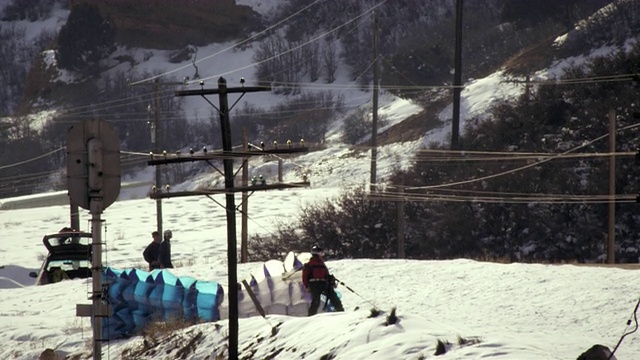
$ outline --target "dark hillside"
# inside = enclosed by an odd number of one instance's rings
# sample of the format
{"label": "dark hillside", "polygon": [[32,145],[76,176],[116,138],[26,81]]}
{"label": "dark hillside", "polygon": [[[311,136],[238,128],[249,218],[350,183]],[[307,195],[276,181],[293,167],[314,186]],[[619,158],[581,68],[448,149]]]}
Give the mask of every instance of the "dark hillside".
{"label": "dark hillside", "polygon": [[117,28],[116,43],[126,46],[159,49],[177,49],[186,45],[193,45],[200,46],[216,42],[222,42],[240,38],[244,32],[258,22],[258,15],[248,6],[236,5],[234,0],[204,0],[194,1],[172,0],[84,0],[98,6],[104,15],[110,17],[115,23]]}

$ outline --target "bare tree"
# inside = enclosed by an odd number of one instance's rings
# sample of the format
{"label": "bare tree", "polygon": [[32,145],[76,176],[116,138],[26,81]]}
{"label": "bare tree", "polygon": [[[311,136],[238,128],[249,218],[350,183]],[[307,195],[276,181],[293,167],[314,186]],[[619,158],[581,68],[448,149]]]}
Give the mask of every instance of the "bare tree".
{"label": "bare tree", "polygon": [[320,76],[320,65],[319,52],[320,46],[319,42],[312,42],[312,43],[304,47],[303,51],[306,62],[307,72],[312,83],[318,80]]}
{"label": "bare tree", "polygon": [[323,58],[323,66],[325,81],[328,83],[332,83],[336,80],[335,75],[338,66],[337,51],[335,42],[331,41],[326,41],[324,45]]}
{"label": "bare tree", "polygon": [[197,65],[197,56],[198,48],[194,46],[194,52],[192,60],[192,64],[195,69],[195,74],[193,75],[193,79],[199,79],[200,77]]}

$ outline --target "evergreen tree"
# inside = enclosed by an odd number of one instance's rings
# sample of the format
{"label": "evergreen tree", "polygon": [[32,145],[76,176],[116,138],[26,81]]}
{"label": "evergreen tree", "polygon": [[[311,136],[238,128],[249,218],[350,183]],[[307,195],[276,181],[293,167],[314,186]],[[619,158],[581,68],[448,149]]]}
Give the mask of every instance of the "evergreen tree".
{"label": "evergreen tree", "polygon": [[60,68],[89,74],[99,70],[99,62],[112,51],[114,45],[116,30],[114,23],[107,18],[103,17],[97,5],[82,3],[73,6],[66,24],[61,28],[58,40],[58,63]]}

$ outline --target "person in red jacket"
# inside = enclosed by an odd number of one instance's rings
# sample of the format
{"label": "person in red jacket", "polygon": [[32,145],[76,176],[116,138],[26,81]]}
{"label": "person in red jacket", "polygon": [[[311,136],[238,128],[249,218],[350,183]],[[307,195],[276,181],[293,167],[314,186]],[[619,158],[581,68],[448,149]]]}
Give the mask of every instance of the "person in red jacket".
{"label": "person in red jacket", "polygon": [[312,301],[309,308],[308,315],[311,316],[316,314],[320,305],[321,295],[324,294],[337,311],[344,311],[341,301],[335,292],[334,287],[336,286],[335,281],[332,281],[333,277],[326,266],[322,258],[324,254],[322,248],[314,245],[311,250],[312,258],[304,265],[302,277],[304,286],[312,295]]}

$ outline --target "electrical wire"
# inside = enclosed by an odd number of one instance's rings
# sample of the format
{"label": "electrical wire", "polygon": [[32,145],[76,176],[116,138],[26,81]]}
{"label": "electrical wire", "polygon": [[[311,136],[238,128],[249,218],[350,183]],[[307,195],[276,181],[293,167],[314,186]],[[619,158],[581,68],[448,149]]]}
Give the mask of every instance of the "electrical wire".
{"label": "electrical wire", "polygon": [[12,167],[23,165],[43,158],[47,157],[63,150],[66,149],[66,145],[57,149],[51,151],[45,154],[40,155],[36,157],[16,163],[2,166],[0,166],[0,170],[1,170]]}
{"label": "electrical wire", "polygon": [[234,70],[227,71],[219,74],[209,76],[199,79],[199,81],[202,81],[211,79],[216,78],[254,67],[263,63],[283,56],[321,39],[360,19],[361,18],[371,13],[372,11],[381,6],[389,0],[383,0],[366,11],[342,24],[301,44],[276,55],[270,57],[261,61],[237,68]]}
{"label": "electrical wire", "polygon": [[[155,98],[156,93],[154,92],[143,94],[138,94],[134,97],[141,99],[133,101],[129,98],[108,101],[96,104],[83,106],[68,110],[66,117],[93,117],[96,111],[107,111],[142,103],[147,103]],[[620,81],[634,81],[633,77],[639,75],[634,73],[629,74],[611,75],[609,80],[606,76],[598,77],[592,77],[558,80],[534,83],[541,85],[569,85],[592,84],[601,82]],[[280,82],[268,82],[283,88],[295,89],[299,89],[301,85],[305,85],[305,90],[340,90],[349,89],[364,90],[368,88],[367,84],[354,86],[353,82],[349,84],[329,84]],[[417,93],[431,89],[453,89],[457,87],[450,85],[401,85],[385,84],[382,90],[401,90],[407,93]],[[247,66],[229,71],[220,75],[214,75],[207,78],[208,79],[232,73],[255,66],[265,61],[271,60],[288,53],[284,52],[258,63],[251,64]],[[174,90],[162,90],[157,93],[161,99],[174,98]],[[523,83],[521,81],[511,80],[503,80],[504,83],[514,82],[517,83]],[[291,48],[288,52],[295,50],[297,48]],[[259,84],[265,82],[255,81]],[[103,108],[102,105],[108,105]]]}
{"label": "electrical wire", "polygon": [[[549,84],[583,84],[610,81],[633,81],[638,76],[637,72],[632,74],[624,74],[570,79],[554,80],[545,81]],[[135,96],[140,99],[132,103],[129,99],[121,99],[109,101],[97,105],[110,105],[103,109],[107,110],[139,103],[147,102],[152,99],[155,93],[149,93]],[[355,17],[345,23],[314,38],[297,47],[289,50],[276,56],[282,56],[300,47],[322,38],[355,21],[359,19],[374,9],[384,4],[386,0],[374,6],[366,12]],[[258,34],[244,40],[238,44],[202,59],[197,62],[200,62],[231,49],[256,37],[261,35],[287,21],[313,5],[317,4],[321,0],[318,0],[305,8],[295,13],[289,17]],[[388,85],[387,89],[425,89],[437,87],[438,88],[453,88],[450,86],[432,86],[424,85],[400,86]],[[94,104],[93,106],[78,107],[77,110],[88,109],[92,111],[72,113],[66,116],[75,117],[84,114],[95,113],[96,109]],[[354,86],[355,82],[345,85],[333,85],[331,89],[340,89],[344,90],[352,88],[360,89],[360,86]],[[132,84],[138,84],[147,81],[152,80],[179,70],[180,68],[152,77],[138,81]],[[478,181],[501,175],[495,174],[488,177],[471,180]],[[167,90],[161,94],[165,94],[173,96],[173,90]],[[148,121],[148,117],[136,119],[133,121]],[[538,165],[544,161],[528,165],[525,168]],[[12,166],[17,166],[21,163],[4,166],[0,168],[1,169]],[[132,121],[129,119],[115,119],[116,122],[123,121]],[[318,85],[317,89],[328,88],[324,86]],[[509,171],[512,172],[518,171],[524,168],[520,168]],[[457,184],[444,184],[441,186],[452,186]],[[245,67],[231,71],[234,72],[247,68]],[[542,85],[547,84],[543,81],[537,82]],[[277,83],[280,85],[287,85],[287,83]],[[283,113],[278,111],[274,111],[271,113]],[[444,160],[438,160],[432,159],[432,161],[446,161]],[[45,154],[40,157],[48,156],[50,154]],[[295,86],[301,86],[298,82]],[[260,63],[249,65],[254,66]],[[373,64],[369,64],[368,69]],[[219,76],[215,75],[208,78]],[[448,162],[453,159],[447,159]],[[608,156],[606,155],[597,155],[600,156]],[[489,161],[488,158],[483,160]],[[178,120],[178,117],[173,118]],[[550,157],[547,161],[552,159]],[[471,161],[466,159],[464,161]],[[266,60],[275,58],[273,57]],[[294,85],[293,83],[288,85]],[[501,160],[496,158],[495,160]]]}
{"label": "electrical wire", "polygon": [[[605,153],[572,153],[566,152],[561,154],[553,153],[506,152],[440,150],[428,149],[423,152],[430,152],[439,155],[454,155],[471,154],[475,155],[490,154],[501,154],[508,155],[515,154],[515,156],[491,157],[478,158],[477,161],[501,161],[517,159],[538,159],[545,157],[544,161],[535,162],[536,166],[550,160],[558,161],[564,158],[572,158],[622,156],[634,156],[635,152]],[[510,202],[514,203],[529,202],[532,199],[512,196],[499,198],[484,196],[460,196],[424,195],[413,195],[409,196],[405,193],[382,192],[380,196],[387,200],[394,197],[419,201],[457,201]],[[595,197],[591,194],[585,197],[569,196],[560,197],[552,195],[543,196],[536,194],[538,202],[555,202],[568,200],[572,202],[607,202],[613,199]],[[34,180],[40,178],[45,178],[58,171],[40,173],[37,177],[30,175],[21,175],[0,179],[4,181],[17,180]],[[149,158],[149,153],[122,150],[120,154],[145,158]],[[146,159],[127,159],[125,164],[143,164]],[[626,201],[635,200],[631,197],[615,199],[613,201]],[[307,170],[307,166],[302,165],[292,162],[294,166]],[[522,167],[500,174],[509,174],[527,167]],[[581,146],[587,145],[609,135],[605,135]],[[446,190],[443,188],[431,187],[430,190]],[[449,190],[460,192],[470,192],[470,190]],[[639,126],[634,124],[620,130]],[[20,165],[21,163],[4,166],[7,167]],[[447,158],[448,161],[455,161],[455,158]],[[414,190],[417,188],[407,187],[407,190]],[[278,156],[274,155],[278,159],[288,160]],[[64,147],[50,153],[62,150]],[[502,195],[517,195],[504,193]],[[573,151],[578,148],[568,150]],[[496,174],[490,176],[496,177]]]}
{"label": "electrical wire", "polygon": [[[589,141],[587,141],[580,145],[551,157],[544,159],[513,169],[506,171],[477,178],[444,184],[432,185],[409,188],[413,190],[424,189],[432,189],[442,187],[448,187],[467,184],[491,179],[511,174],[540,165],[575,151],[586,147],[602,139],[606,138],[610,135],[608,133]],[[636,123],[619,129],[616,131],[622,131],[635,128],[640,127],[640,123]]]}
{"label": "electrical wire", "polygon": [[[639,327],[638,322],[637,313],[640,306],[640,299],[639,299],[635,306],[634,310],[632,314],[632,317],[635,323],[635,327],[632,331],[623,333],[623,334],[616,345],[608,358],[609,360],[612,359],[615,353],[625,337],[637,331]],[[627,329],[631,323],[631,317],[627,322]]]}
{"label": "electrical wire", "polygon": [[[551,80],[529,81],[529,83],[544,85],[573,84],[583,84],[610,81],[632,81],[639,76],[638,72],[637,73],[621,74],[569,79]],[[288,21],[321,1],[322,0],[318,0],[300,10],[290,16],[260,32],[236,44],[195,62],[198,63],[230,50],[255,38],[262,35]],[[393,90],[404,90],[417,89],[421,90],[437,88],[455,88],[454,86],[448,85],[395,85],[387,84],[384,89]],[[282,56],[300,47],[320,39],[353,22],[367,13],[364,13],[323,34],[318,36],[299,46],[265,60],[267,61],[277,57]],[[104,104],[116,104],[104,110],[135,104],[137,102],[130,102],[128,98],[101,103]],[[149,81],[185,68],[193,65],[187,65],[132,83],[134,85]],[[339,89],[341,85],[332,84],[328,85],[314,84],[307,84],[310,89]],[[214,75],[200,80],[208,79],[234,72],[258,65],[263,62],[258,62],[247,66],[235,69],[219,75]],[[148,102],[156,94],[155,92],[135,96],[143,98],[140,102]],[[280,87],[288,85],[294,88],[299,88],[302,83],[277,83]],[[174,95],[172,90],[166,90],[159,93],[162,98]],[[369,12],[384,4],[387,0],[384,0],[366,11]],[[512,80],[506,80],[503,82],[513,82],[520,83],[524,81]],[[77,108],[95,109],[95,105]],[[91,115],[87,113],[75,114],[80,115],[84,114]],[[124,104],[118,104],[122,102],[127,102]]]}
{"label": "electrical wire", "polygon": [[634,81],[634,77],[639,76],[639,73],[629,73],[625,74],[620,74],[597,76],[578,78],[546,79],[548,80],[506,80],[503,82],[514,83],[518,83],[536,85],[556,85],[579,84],[590,84],[603,82],[624,81]]}
{"label": "electrical wire", "polygon": [[[318,3],[325,0],[316,0],[316,1],[297,11],[291,15],[273,25],[272,25],[261,31],[243,40],[238,43],[221,50],[213,54],[196,61],[194,64],[198,64],[204,61],[212,58],[237,47],[250,41],[251,40],[263,35],[274,29],[287,22]],[[155,79],[184,69],[193,66],[192,64],[182,66],[167,72],[134,82],[130,85],[135,85],[150,81]],[[189,83],[193,83],[196,81],[191,81]]]}
{"label": "electrical wire", "polygon": [[611,195],[576,195],[554,194],[543,194],[540,196],[534,193],[528,194],[525,196],[479,196],[475,195],[471,196],[466,196],[435,194],[416,194],[397,192],[380,191],[370,195],[369,199],[380,201],[400,201],[423,202],[464,202],[494,204],[572,204],[577,203],[584,204],[623,203],[636,203],[636,195],[628,195],[624,194],[609,196]]}
{"label": "electrical wire", "polygon": [[[174,98],[174,90],[164,90],[158,92],[136,95],[137,101],[126,101],[129,99],[124,99],[109,101],[102,104],[109,105],[106,107],[101,107],[101,104],[95,104],[90,106],[84,106],[73,109],[65,114],[65,118],[84,118],[88,117],[92,118],[98,115],[107,118],[111,116],[116,116],[120,117],[124,115],[142,115],[142,118],[133,119],[129,117],[126,119],[111,120],[115,122],[136,121],[148,121],[148,113],[134,113],[124,114],[120,113],[116,114],[97,114],[98,111],[107,111],[116,109],[122,107],[154,101],[156,96],[162,99]],[[354,82],[362,76],[360,75],[349,84],[341,85],[333,85],[332,88],[344,91],[347,89],[354,88]],[[343,37],[357,29],[355,28],[336,38],[332,42],[336,43]],[[300,87],[300,83],[285,83],[289,84],[289,88],[296,89]],[[60,123],[73,123],[73,121],[64,121],[56,120]],[[331,86],[324,88],[320,87],[315,89],[332,89]],[[180,119],[180,117],[176,117],[168,119]],[[312,87],[305,90],[314,90]],[[174,112],[166,112],[170,114],[174,114]],[[314,102],[309,104],[315,105]],[[279,56],[284,54],[277,54]],[[279,111],[272,111],[276,113]]]}

